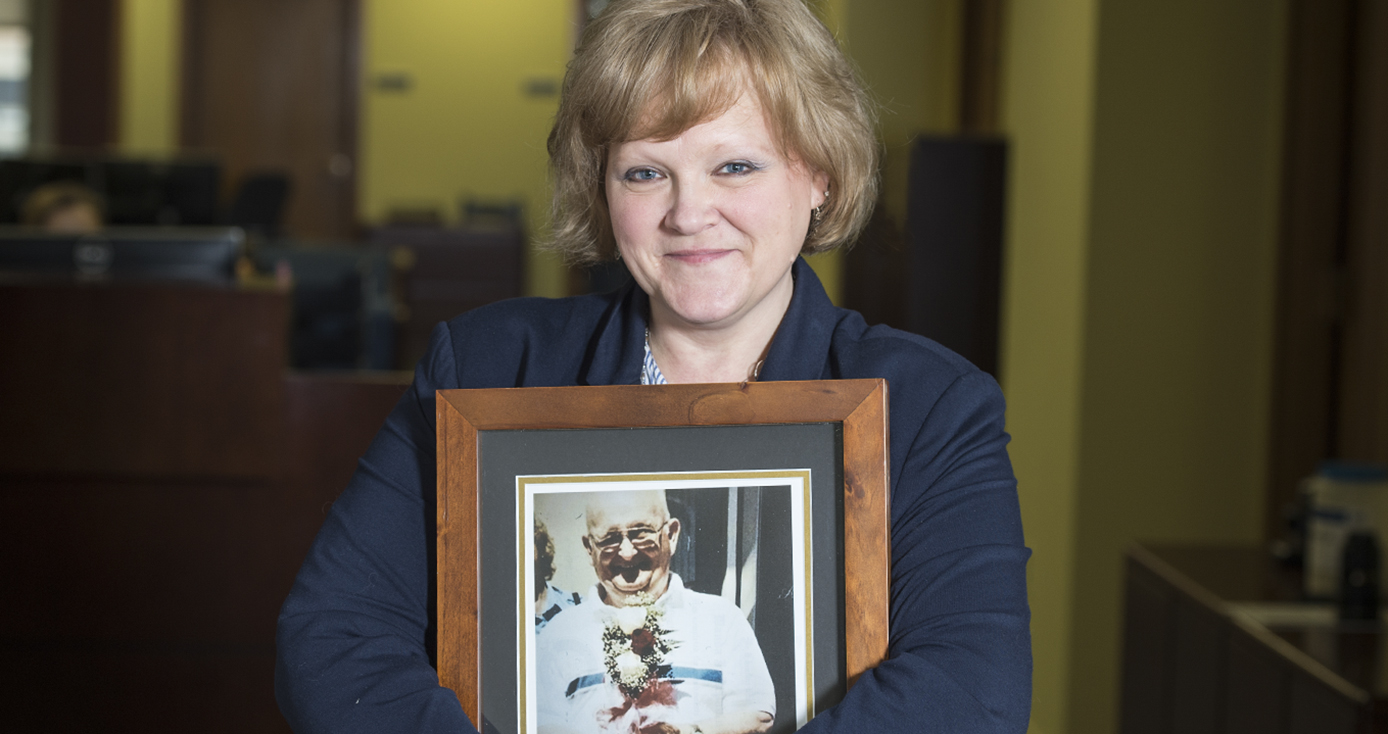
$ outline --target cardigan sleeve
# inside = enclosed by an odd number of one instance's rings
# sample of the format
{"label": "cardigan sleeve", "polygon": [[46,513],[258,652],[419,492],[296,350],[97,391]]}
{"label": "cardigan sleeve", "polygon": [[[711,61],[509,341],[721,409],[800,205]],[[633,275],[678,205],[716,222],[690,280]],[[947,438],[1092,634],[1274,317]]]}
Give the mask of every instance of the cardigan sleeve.
{"label": "cardigan sleeve", "polygon": [[429,354],[417,369],[414,383],[399,402],[361,460],[351,482],[331,508],[283,606],[278,623],[275,686],[279,707],[296,732],[475,732],[452,690],[441,687],[431,661],[434,636],[430,611],[434,603],[430,572],[433,566],[435,517],[435,386],[456,384],[454,355],[448,330],[441,325],[435,332]]}
{"label": "cardigan sleeve", "polygon": [[840,704],[812,720],[804,732],[896,731],[947,732],[1025,732],[1028,724],[1031,687],[1031,660],[1025,565],[1030,553],[1023,543],[1016,484],[1006,450],[1002,396],[993,380],[974,370],[958,377],[931,406],[908,405],[906,401],[921,396],[906,385],[890,384],[893,431],[902,429],[895,416],[926,411],[915,435],[893,437],[893,451],[905,452],[904,460],[895,460],[892,502],[890,638],[888,660],[862,676]]}

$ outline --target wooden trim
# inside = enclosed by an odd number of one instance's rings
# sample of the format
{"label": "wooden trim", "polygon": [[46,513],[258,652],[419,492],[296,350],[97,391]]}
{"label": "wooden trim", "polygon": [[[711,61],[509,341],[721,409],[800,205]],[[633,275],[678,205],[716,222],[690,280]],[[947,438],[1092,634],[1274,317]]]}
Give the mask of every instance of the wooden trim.
{"label": "wooden trim", "polygon": [[1345,288],[1336,432],[1338,456],[1348,460],[1388,462],[1388,211],[1382,204],[1388,197],[1388,10],[1383,3],[1358,3],[1350,46],[1355,50],[1349,91],[1346,178],[1343,260]]}
{"label": "wooden trim", "polygon": [[1322,663],[1272,632],[1266,627],[1242,613],[1225,611],[1225,616],[1230,620],[1234,627],[1283,658],[1335,692],[1361,706],[1369,706],[1374,702],[1370,693],[1351,684]]}
{"label": "wooden trim", "polygon": [[[470,720],[480,725],[480,691],[481,687],[479,554],[477,521],[479,517],[477,449],[477,425],[441,392],[436,402],[438,468],[436,597],[438,610],[449,610],[449,624],[440,624],[437,640],[437,665],[442,685],[453,689]],[[436,617],[441,621],[445,616],[441,611]]]}
{"label": "wooden trim", "polygon": [[181,16],[182,22],[180,50],[181,59],[179,115],[179,135],[180,147],[185,151],[201,149],[206,142],[202,139],[202,104],[203,86],[200,82],[203,77],[203,48],[201,35],[203,4],[200,0],[183,0]]}
{"label": "wooden trim", "polygon": [[471,721],[480,722],[480,594],[478,586],[478,432],[491,430],[616,428],[842,422],[843,427],[845,612],[846,671],[850,687],[862,673],[886,659],[888,643],[890,482],[887,389],[884,379],[694,385],[575,387],[439,391],[436,403],[438,455],[438,668],[441,684],[454,690]]}
{"label": "wooden trim", "polygon": [[861,674],[885,660],[889,642],[887,619],[890,583],[888,540],[890,536],[890,514],[887,499],[890,493],[888,448],[887,385],[879,379],[878,386],[850,413],[842,418],[844,449],[844,538],[846,663],[849,687],[853,686]]}
{"label": "wooden trim", "polygon": [[960,65],[959,106],[959,130],[967,134],[995,134],[998,128],[1001,88],[1002,43],[1004,0],[971,0],[963,4],[962,36]]}
{"label": "wooden trim", "polygon": [[350,158],[352,168],[341,184],[344,190],[342,206],[346,209],[339,219],[350,231],[341,233],[351,239],[358,239],[361,234],[357,214],[360,162],[359,135],[363,77],[363,57],[362,8],[360,0],[343,0],[343,42],[345,46],[342,86],[343,94],[342,108],[344,113],[339,117],[342,152]]}
{"label": "wooden trim", "polygon": [[1314,471],[1319,461],[1336,454],[1335,422],[1337,356],[1340,329],[1339,252],[1344,233],[1354,0],[1292,0],[1289,22],[1278,276],[1265,533],[1268,540],[1284,534],[1283,509],[1295,499],[1299,481]]}
{"label": "wooden trim", "polygon": [[100,151],[117,143],[120,84],[120,5],[114,0],[62,0],[57,5],[55,16],[55,123],[56,141],[59,147]]}
{"label": "wooden trim", "polygon": [[1133,544],[1128,548],[1127,555],[1128,559],[1146,569],[1167,584],[1216,614],[1224,614],[1224,601],[1215,593],[1206,589],[1141,544]]}

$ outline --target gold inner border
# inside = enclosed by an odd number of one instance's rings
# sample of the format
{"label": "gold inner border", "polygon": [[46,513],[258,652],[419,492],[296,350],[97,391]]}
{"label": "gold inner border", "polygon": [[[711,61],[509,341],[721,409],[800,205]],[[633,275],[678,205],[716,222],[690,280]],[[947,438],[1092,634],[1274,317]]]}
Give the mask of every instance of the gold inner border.
{"label": "gold inner border", "polygon": [[805,690],[808,716],[807,721],[815,717],[813,634],[814,626],[812,598],[813,594],[812,538],[813,534],[810,471],[806,469],[792,470],[761,470],[706,472],[633,473],[629,474],[517,476],[517,519],[518,661],[518,719],[520,732],[527,732],[528,690],[527,660],[527,625],[534,625],[534,599],[527,600],[528,591],[533,590],[526,573],[526,553],[533,540],[533,532],[526,534],[526,488],[528,484],[566,484],[659,481],[709,481],[759,479],[800,478],[802,482],[804,583],[805,643]]}

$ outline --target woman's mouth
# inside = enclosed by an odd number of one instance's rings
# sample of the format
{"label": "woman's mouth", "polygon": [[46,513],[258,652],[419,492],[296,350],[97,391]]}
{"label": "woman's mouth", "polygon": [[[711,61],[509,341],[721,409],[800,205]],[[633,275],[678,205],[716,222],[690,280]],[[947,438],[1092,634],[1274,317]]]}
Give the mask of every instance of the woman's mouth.
{"label": "woman's mouth", "polygon": [[684,264],[702,264],[712,262],[730,254],[734,250],[724,249],[688,249],[666,253],[667,257]]}

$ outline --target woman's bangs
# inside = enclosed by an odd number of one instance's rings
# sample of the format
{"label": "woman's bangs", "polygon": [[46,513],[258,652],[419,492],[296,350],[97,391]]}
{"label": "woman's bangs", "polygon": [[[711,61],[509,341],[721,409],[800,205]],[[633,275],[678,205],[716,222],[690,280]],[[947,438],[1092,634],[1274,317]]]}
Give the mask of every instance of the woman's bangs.
{"label": "woman's bangs", "polygon": [[692,54],[669,54],[667,63],[652,69],[643,81],[647,92],[642,111],[626,138],[630,140],[666,140],[674,138],[695,125],[715,119],[736,104],[741,95],[750,90],[748,63],[729,50],[715,45],[706,45]]}

